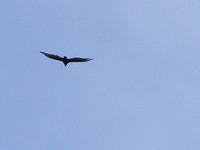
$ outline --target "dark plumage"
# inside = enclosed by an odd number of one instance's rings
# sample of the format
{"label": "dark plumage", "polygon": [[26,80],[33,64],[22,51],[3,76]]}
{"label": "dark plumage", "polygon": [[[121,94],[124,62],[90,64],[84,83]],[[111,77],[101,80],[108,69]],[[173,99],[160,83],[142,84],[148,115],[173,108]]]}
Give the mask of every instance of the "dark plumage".
{"label": "dark plumage", "polygon": [[86,62],[92,60],[91,58],[78,58],[80,57],[69,58],[65,57],[67,56],[61,57],[57,55],[51,54],[44,52],[41,51],[40,53],[44,54],[47,58],[48,57],[52,59],[58,60],[63,62],[65,66],[69,63],[72,62]]}

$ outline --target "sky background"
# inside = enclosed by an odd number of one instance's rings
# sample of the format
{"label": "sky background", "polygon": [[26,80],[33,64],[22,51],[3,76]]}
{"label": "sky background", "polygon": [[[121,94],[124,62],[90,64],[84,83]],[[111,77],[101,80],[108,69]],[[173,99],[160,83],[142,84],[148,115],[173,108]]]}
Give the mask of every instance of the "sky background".
{"label": "sky background", "polygon": [[[194,0],[72,0],[0,0],[0,47],[1,51],[0,68],[0,150],[111,150],[200,150],[200,41],[200,0]],[[86,63],[78,63],[70,64],[66,67],[61,63],[47,58],[39,53],[41,51],[72,57],[76,56],[94,58],[94,60]]]}

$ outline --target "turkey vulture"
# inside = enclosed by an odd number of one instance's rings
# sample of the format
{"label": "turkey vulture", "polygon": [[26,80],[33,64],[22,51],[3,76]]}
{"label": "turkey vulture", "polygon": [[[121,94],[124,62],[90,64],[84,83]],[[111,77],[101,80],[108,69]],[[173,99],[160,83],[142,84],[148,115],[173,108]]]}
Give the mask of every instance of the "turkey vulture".
{"label": "turkey vulture", "polygon": [[91,58],[78,58],[80,57],[69,58],[65,57],[67,56],[61,57],[57,55],[51,54],[44,52],[40,51],[40,53],[44,54],[45,56],[50,58],[53,59],[58,60],[63,62],[65,66],[69,63],[74,62],[86,62],[92,60]]}

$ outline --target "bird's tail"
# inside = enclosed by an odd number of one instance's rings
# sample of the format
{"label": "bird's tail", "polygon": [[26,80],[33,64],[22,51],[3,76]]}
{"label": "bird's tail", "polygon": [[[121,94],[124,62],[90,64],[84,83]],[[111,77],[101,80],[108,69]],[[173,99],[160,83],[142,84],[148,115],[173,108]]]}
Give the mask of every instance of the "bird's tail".
{"label": "bird's tail", "polygon": [[66,67],[68,63],[69,62],[63,62],[65,66]]}

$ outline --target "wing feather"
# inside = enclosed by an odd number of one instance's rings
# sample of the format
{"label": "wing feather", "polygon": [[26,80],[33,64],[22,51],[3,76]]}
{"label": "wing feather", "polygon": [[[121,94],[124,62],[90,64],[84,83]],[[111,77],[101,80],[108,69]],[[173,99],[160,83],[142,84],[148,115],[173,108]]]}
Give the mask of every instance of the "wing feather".
{"label": "wing feather", "polygon": [[44,54],[45,56],[53,59],[63,61],[63,58],[57,55],[51,54],[44,52],[41,51],[40,53]]}
{"label": "wing feather", "polygon": [[91,58],[85,58],[76,57],[68,59],[70,63],[71,62],[86,62],[92,60]]}

